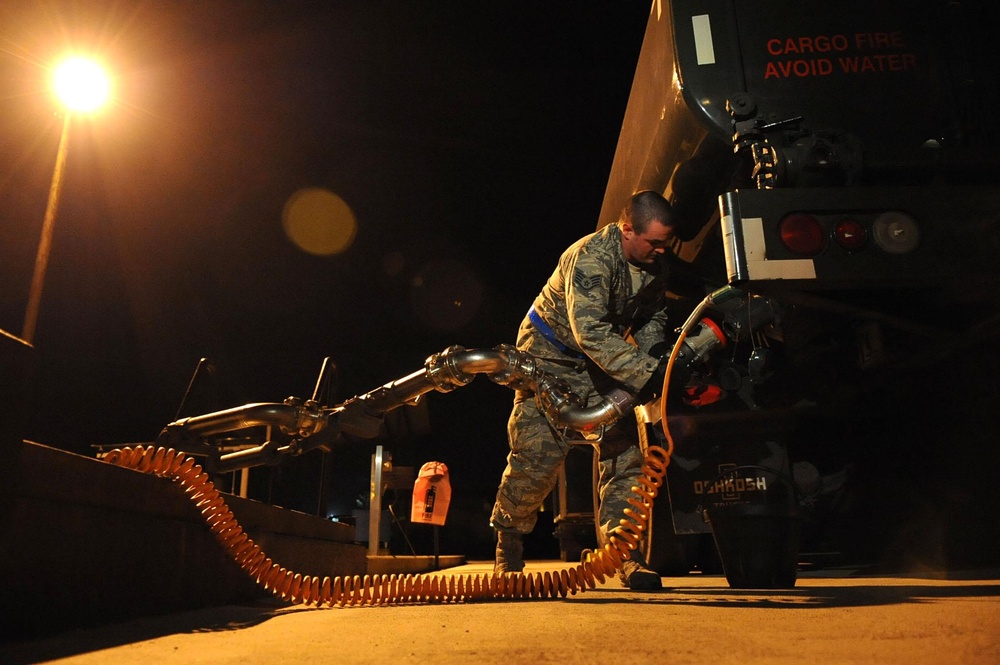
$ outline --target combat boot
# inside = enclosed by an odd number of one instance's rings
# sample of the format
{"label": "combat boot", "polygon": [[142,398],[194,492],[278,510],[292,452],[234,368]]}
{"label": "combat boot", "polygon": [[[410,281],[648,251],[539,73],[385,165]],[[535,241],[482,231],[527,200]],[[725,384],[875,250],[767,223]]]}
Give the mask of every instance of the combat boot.
{"label": "combat boot", "polygon": [[503,531],[497,530],[497,542],[496,557],[494,573],[514,573],[523,571],[524,566],[523,553],[523,540],[521,532],[511,531]]}
{"label": "combat boot", "polygon": [[640,551],[633,549],[629,560],[623,562],[622,569],[619,574],[622,585],[626,588],[645,591],[661,590],[662,586],[661,578],[658,573],[648,569],[648,565]]}

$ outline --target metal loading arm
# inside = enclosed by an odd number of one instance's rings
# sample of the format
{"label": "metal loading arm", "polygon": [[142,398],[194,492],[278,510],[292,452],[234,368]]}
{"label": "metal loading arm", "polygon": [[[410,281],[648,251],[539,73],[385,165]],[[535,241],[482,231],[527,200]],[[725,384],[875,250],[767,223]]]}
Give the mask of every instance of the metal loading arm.
{"label": "metal loading arm", "polygon": [[291,397],[280,403],[255,403],[175,421],[162,430],[157,441],[158,445],[181,448],[188,442],[252,427],[275,427],[293,439],[285,446],[273,440],[247,449],[210,458],[209,468],[217,473],[278,462],[283,455],[298,455],[337,439],[343,434],[364,438],[374,438],[379,434],[383,415],[403,405],[415,405],[424,394],[433,391],[445,393],[469,384],[479,374],[486,374],[491,381],[515,389],[534,390],[540,408],[556,428],[587,432],[613,423],[635,405],[635,397],[619,387],[604,395],[599,403],[587,408],[566,383],[541,370],[534,356],[505,344],[490,350],[467,350],[460,346],[452,346],[427,358],[422,369],[332,407],[324,407],[315,401]]}

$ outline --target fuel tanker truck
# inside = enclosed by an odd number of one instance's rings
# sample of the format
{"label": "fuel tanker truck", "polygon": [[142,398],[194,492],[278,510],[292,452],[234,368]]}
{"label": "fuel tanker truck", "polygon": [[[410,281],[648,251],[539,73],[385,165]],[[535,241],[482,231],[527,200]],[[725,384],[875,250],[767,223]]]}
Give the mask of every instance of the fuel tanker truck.
{"label": "fuel tanker truck", "polygon": [[[807,0],[654,0],[650,13],[597,228],[614,222],[626,197],[642,189],[660,192],[672,203],[678,230],[670,252],[670,305],[677,328],[711,292],[726,291],[697,316],[718,330],[712,349],[687,369],[684,383],[646,416],[643,437],[672,438],[673,458],[653,519],[650,563],[667,575],[722,566],[732,586],[766,587],[793,584],[796,564],[862,561],[927,566],[972,564],[997,552],[977,531],[997,522],[991,481],[997,457],[996,398],[1000,164],[997,34],[999,8],[989,0],[838,2]],[[574,518],[587,512],[576,491],[571,459],[559,492],[556,520],[564,555],[575,556]],[[962,533],[957,523],[979,524]]]}
{"label": "fuel tanker truck", "polygon": [[[646,405],[619,386],[589,404],[527,354],[505,344],[492,349],[447,348],[411,374],[337,404],[326,404],[327,363],[311,399],[289,398],[281,403],[254,403],[170,422],[157,437],[158,448],[118,455],[118,463],[174,471],[173,450],[201,450],[210,474],[267,465],[348,439],[377,439],[389,411],[419,402],[426,393],[457,390],[482,373],[498,384],[532,391],[552,426],[574,442],[554,494],[554,523],[562,557],[592,566],[608,546],[644,547],[649,565],[665,576],[722,571],[733,588],[792,587],[803,565],[895,564],[921,570],[1000,563],[1000,520],[996,520],[996,469],[1000,467],[996,344],[1000,306],[1000,188],[998,59],[993,45],[999,9],[989,0],[866,1],[656,0],[652,6],[597,228],[615,222],[623,201],[637,191],[659,191],[672,203],[675,231],[668,253],[667,308],[677,332],[665,340],[667,371],[660,397]],[[595,450],[613,424],[646,448],[648,469],[636,520],[616,542],[601,544],[593,522]],[[265,429],[267,441],[231,451],[224,444],[238,431]]]}

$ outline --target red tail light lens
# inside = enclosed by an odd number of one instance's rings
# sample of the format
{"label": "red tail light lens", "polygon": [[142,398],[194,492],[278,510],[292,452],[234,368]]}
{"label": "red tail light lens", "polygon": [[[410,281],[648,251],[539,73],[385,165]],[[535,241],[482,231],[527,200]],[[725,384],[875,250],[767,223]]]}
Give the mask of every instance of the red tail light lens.
{"label": "red tail light lens", "polygon": [[803,213],[793,213],[784,217],[779,223],[779,234],[782,241],[789,250],[798,254],[808,256],[815,256],[825,247],[826,237],[822,226],[818,219],[812,215]]}
{"label": "red tail light lens", "polygon": [[856,220],[848,218],[841,220],[835,225],[834,232],[834,238],[838,244],[848,250],[854,251],[864,247],[868,239],[868,233],[864,226]]}

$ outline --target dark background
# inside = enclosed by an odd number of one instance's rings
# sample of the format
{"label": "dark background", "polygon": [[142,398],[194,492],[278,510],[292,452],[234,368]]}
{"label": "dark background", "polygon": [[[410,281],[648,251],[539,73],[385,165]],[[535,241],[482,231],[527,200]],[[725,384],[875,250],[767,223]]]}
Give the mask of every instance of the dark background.
{"label": "dark background", "polygon": [[[325,356],[337,365],[336,402],[420,369],[426,357],[455,343],[473,349],[513,342],[518,323],[565,246],[595,228],[649,9],[649,0],[584,3],[376,2],[242,2],[4,2],[0,10],[0,329],[20,335],[62,120],[47,88],[49,68],[70,48],[101,55],[115,76],[114,102],[103,114],[72,125],[67,166],[35,339],[37,376],[25,438],[89,456],[97,445],[150,441],[175,417],[197,361],[207,357],[211,370],[191,396],[183,416],[311,394]],[[441,460],[450,466],[456,512],[448,533],[483,531],[507,451],[505,425],[512,394],[482,378],[448,396],[433,393],[383,440],[341,444],[328,458],[335,472],[329,512],[350,511],[353,497],[367,491],[369,457],[379,442],[401,466]],[[352,207],[359,228],[353,245],[343,254],[321,257],[301,251],[282,233],[281,210],[292,193],[303,187],[328,187]],[[266,499],[311,512],[317,505],[319,453],[311,453],[276,470],[253,472]]]}
{"label": "dark background", "polygon": [[[24,435],[33,441],[92,457],[96,447],[151,441],[174,419],[199,358],[209,363],[181,415],[190,416],[245,404],[311,396],[324,358],[337,364],[334,404],[420,370],[426,357],[454,344],[480,349],[513,342],[517,325],[564,248],[596,226],[650,6],[649,1],[583,2],[351,2],[6,0],[0,8],[0,329],[19,336],[63,121],[48,89],[49,68],[69,49],[98,54],[116,76],[115,101],[99,116],[73,122],[63,188],[36,335],[36,377]],[[972,563],[999,560],[993,477],[997,468],[996,351],[988,339],[955,355],[939,373],[896,377],[826,432],[821,424],[802,437],[801,453],[834,471],[855,462],[860,493],[845,510],[842,540],[901,559],[939,559],[946,545]],[[505,429],[512,393],[480,376],[469,386],[395,411],[380,440],[345,440],[326,456],[331,491],[319,497],[322,454],[315,452],[251,473],[251,497],[308,512],[349,513],[368,492],[371,452],[381,443],[399,468],[436,460],[449,465],[453,494],[441,550],[479,558],[492,556],[488,517],[507,451]],[[304,187],[326,187],[351,205],[359,227],[353,244],[342,254],[322,257],[299,250],[282,231],[282,212],[291,194]],[[556,556],[549,509],[529,543],[529,556]],[[421,554],[430,551],[428,527],[413,527],[409,535]],[[393,553],[407,551],[394,529]],[[397,508],[405,510],[405,482]]]}

